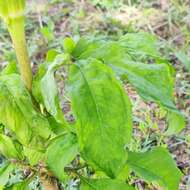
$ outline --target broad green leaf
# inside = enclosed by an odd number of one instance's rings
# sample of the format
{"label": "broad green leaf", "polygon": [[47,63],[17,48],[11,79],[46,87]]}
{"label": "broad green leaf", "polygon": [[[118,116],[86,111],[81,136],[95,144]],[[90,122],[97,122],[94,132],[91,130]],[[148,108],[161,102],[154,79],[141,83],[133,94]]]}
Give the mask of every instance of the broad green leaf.
{"label": "broad green leaf", "polygon": [[160,186],[166,190],[177,190],[179,189],[179,185],[180,179],[182,176],[182,174],[178,168],[177,168],[175,163],[168,151],[164,148],[160,147],[156,148],[155,148],[151,151],[143,153],[139,153],[129,152],[128,164],[131,169],[132,170],[138,174],[136,175],[138,175],[144,179],[149,182],[156,183]]}
{"label": "broad green leaf", "polygon": [[172,95],[173,91],[173,79],[170,73],[170,70],[167,65],[163,64],[152,64],[150,65],[132,61],[129,55],[125,53],[125,48],[121,47],[117,42],[109,42],[104,44],[100,47],[95,50],[93,49],[85,52],[81,55],[81,59],[85,59],[89,57],[94,57],[101,60],[106,64],[112,67],[115,72],[119,75],[126,75],[130,83],[135,86],[135,87],[143,98],[150,101],[156,100],[158,102],[162,102],[163,105],[174,108],[172,100],[173,99]]}
{"label": "broad green leaf", "polygon": [[126,143],[130,142],[132,126],[131,109],[131,105],[127,95],[121,85],[116,79],[111,69],[95,59],[83,60],[72,66],[70,74],[70,92],[72,103],[72,108],[75,114],[77,122],[77,133],[83,158],[92,166],[97,169],[104,172],[111,177],[116,177],[125,164],[127,156],[124,146],[125,147]]}
{"label": "broad green leaf", "polygon": [[0,186],[4,187],[3,186],[8,182],[9,178],[9,174],[14,170],[14,166],[10,163],[9,162],[5,162],[2,166],[1,164],[0,171]]}
{"label": "broad green leaf", "polygon": [[21,154],[17,151],[11,138],[5,135],[1,134],[0,135],[0,151],[5,157],[10,158],[22,158]]}
{"label": "broad green leaf", "polygon": [[123,63],[120,59],[120,64],[118,61],[118,65],[112,65],[112,68],[120,75],[126,75],[128,80],[136,89],[139,94],[144,100],[148,101],[152,101],[157,103],[165,108],[168,112],[168,124],[169,126],[167,132],[165,133],[169,135],[174,134],[180,132],[185,126],[185,120],[183,115],[177,109],[174,103],[173,90],[173,79],[171,75],[170,74],[169,67],[165,64],[150,65],[136,62],[132,62],[128,61]]}
{"label": "broad green leaf", "polygon": [[175,53],[175,55],[179,60],[186,68],[186,70],[187,68],[189,72],[190,70],[190,57],[185,54],[185,53],[180,51],[180,52]]}
{"label": "broad green leaf", "polygon": [[24,148],[23,152],[24,154],[27,158],[30,164],[31,165],[35,165],[39,163],[41,161],[43,161],[45,155],[44,152],[37,150],[25,147]]}
{"label": "broad green leaf", "polygon": [[123,182],[117,180],[107,179],[94,179],[90,180],[86,179],[84,179],[83,178],[82,183],[80,190],[135,190],[135,188],[127,184],[126,184]]}
{"label": "broad green leaf", "polygon": [[37,101],[45,106],[48,112],[55,118],[57,122],[66,125],[66,123],[60,104],[58,95],[58,91],[54,75],[55,70],[68,61],[69,57],[68,56],[63,54],[56,56],[55,60],[52,63],[48,62],[41,65],[40,66],[37,74],[34,79],[33,84],[33,94]]}
{"label": "broad green leaf", "polygon": [[67,134],[56,137],[53,141],[52,141],[48,147],[46,154],[47,160],[46,162],[48,167],[54,174],[57,177],[61,180],[64,180],[65,176],[65,172],[64,169],[67,165],[71,163],[78,153],[78,146],[76,136],[72,134]]}
{"label": "broad green leaf", "polygon": [[46,140],[52,135],[52,133],[49,128],[49,124],[46,118],[42,116],[39,112],[37,112],[33,104],[29,93],[24,86],[21,80],[19,75],[15,74],[11,74],[7,75],[0,76],[0,90],[1,88],[0,95],[0,123],[2,123],[13,132],[15,133],[18,140],[23,144],[27,146],[34,146],[36,149],[36,143],[45,143],[40,141],[43,139]]}
{"label": "broad green leaf", "polygon": [[[125,52],[125,54],[129,55],[129,56],[131,60],[140,61],[145,61],[149,60],[153,58],[157,63],[163,62],[168,63],[166,59],[162,57],[159,51],[159,43],[156,37],[156,36],[144,32],[140,32],[138,33],[129,33],[121,37],[119,41],[115,42],[120,46],[120,49],[122,47]],[[90,56],[91,53],[93,53],[99,49],[104,44],[108,44],[111,42],[107,41],[101,41],[96,39],[94,40],[83,38],[81,39],[80,39],[76,45],[75,49],[73,50],[72,55],[77,58],[84,58],[84,54],[86,56]],[[108,50],[109,49],[104,49],[104,51],[100,53],[106,54],[106,50]]]}
{"label": "broad green leaf", "polygon": [[120,38],[120,42],[119,40],[120,45],[124,46],[125,48],[134,59],[141,60],[145,58],[148,58],[153,57],[157,58],[161,57],[161,56],[158,50],[158,42],[157,37],[148,33],[143,32],[139,32],[137,33],[129,33]]}
{"label": "broad green leaf", "polygon": [[64,41],[64,49],[66,52],[67,53],[71,54],[75,48],[75,44],[76,45],[72,38],[65,38]]}
{"label": "broad green leaf", "polygon": [[[159,104],[167,109],[170,114],[170,117],[175,115],[175,119],[179,125],[174,125],[171,123],[169,123],[169,131],[175,133],[181,131],[185,126],[184,116],[179,112],[173,102],[174,97],[173,96],[174,83],[172,75],[170,66],[167,64],[146,64],[139,62],[134,61],[128,49],[123,45],[124,41],[120,40],[122,41],[122,45],[118,42],[105,42],[101,44],[97,42],[94,44],[87,41],[83,42],[81,46],[85,46],[84,51],[80,52],[80,55],[77,55],[79,59],[86,59],[92,57],[98,59],[102,61],[113,69],[115,73],[121,77],[127,78],[130,83],[134,86],[141,97],[147,101],[153,101]],[[151,54],[156,57],[156,53],[151,52],[151,47],[146,49],[147,55]],[[137,52],[141,50],[141,47],[136,46],[140,49],[136,49]],[[79,43],[76,47],[80,47]],[[173,121],[170,119],[168,119],[168,121]],[[145,46],[142,44],[143,48]]]}

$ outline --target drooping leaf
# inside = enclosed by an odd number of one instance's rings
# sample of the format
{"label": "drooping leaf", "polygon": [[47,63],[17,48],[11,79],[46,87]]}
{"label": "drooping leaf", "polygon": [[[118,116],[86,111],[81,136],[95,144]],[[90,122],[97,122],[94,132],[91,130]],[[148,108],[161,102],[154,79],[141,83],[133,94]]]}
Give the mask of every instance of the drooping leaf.
{"label": "drooping leaf", "polygon": [[[104,62],[104,64],[109,65],[115,72],[118,75],[128,79],[128,80],[136,89],[143,99],[147,101],[153,101],[159,104],[167,109],[171,116],[175,116],[175,119],[179,125],[173,125],[169,122],[169,129],[170,133],[176,133],[180,131],[185,127],[184,117],[177,109],[173,102],[173,94],[174,84],[170,66],[167,64],[147,64],[135,61],[130,51],[126,48],[127,44],[127,40],[120,42],[106,42],[102,43],[94,42],[84,41],[79,41],[81,44],[76,45],[75,56],[76,54],[78,59],[86,59],[92,57],[100,60]],[[143,56],[151,54],[153,58],[158,58],[158,55],[156,55],[156,52],[151,52],[154,45],[149,44],[146,51],[143,49],[145,51]],[[134,45],[137,49],[132,50],[140,53],[143,50],[140,50],[146,45],[142,43],[142,47],[138,44]],[[76,48],[82,46],[83,51],[80,52],[80,48]],[[139,58],[138,54],[134,56]],[[168,121],[172,121],[169,118]],[[126,46],[124,45],[126,42]],[[129,46],[131,42],[130,41]],[[161,60],[161,58],[158,59]]]}
{"label": "drooping leaf", "polygon": [[121,85],[116,79],[111,69],[99,61],[92,59],[88,60],[83,60],[72,66],[72,69],[70,73],[70,92],[72,103],[72,108],[75,114],[77,121],[77,131],[81,152],[85,160],[95,168],[104,172],[111,177],[115,177],[120,171],[125,164],[127,157],[127,155],[124,147],[126,143],[130,142],[132,126],[131,109],[131,105],[127,95]]}
{"label": "drooping leaf", "polygon": [[65,172],[64,169],[67,165],[71,163],[78,153],[78,146],[76,136],[72,134],[67,134],[56,137],[53,141],[52,141],[48,147],[46,154],[47,160],[46,162],[48,167],[54,174],[56,176],[61,180],[64,180],[65,176]]}
{"label": "drooping leaf", "polygon": [[177,167],[174,161],[169,153],[165,148],[159,147],[155,148],[151,151],[143,153],[139,153],[129,152],[128,164],[131,169],[132,170],[138,174],[136,175],[138,175],[144,179],[149,182],[156,183],[163,188],[169,190],[178,190],[179,188],[179,184],[181,176],[182,178],[182,174],[180,171]]}
{"label": "drooping leaf", "polygon": [[135,190],[135,188],[126,184],[122,182],[117,180],[107,179],[92,179],[94,180],[83,179],[82,182],[81,188],[79,189],[84,190]]}
{"label": "drooping leaf", "polygon": [[[165,64],[150,65],[136,62],[132,62],[128,61],[123,63],[120,59],[120,64],[118,61],[118,65],[112,65],[112,68],[120,75],[126,75],[128,80],[136,89],[139,94],[144,100],[148,101],[152,101],[157,103],[165,108],[168,112],[168,120],[169,126],[167,132],[165,133],[169,135],[174,134],[180,132],[185,126],[185,121],[184,117],[180,111],[178,111],[174,103],[173,90],[173,79],[170,74],[169,67]],[[174,125],[174,121],[175,119],[175,123]]]}
{"label": "drooping leaf", "polygon": [[54,76],[54,73],[56,69],[57,68],[64,64],[69,58],[67,55],[57,55],[53,62],[48,62],[41,65],[40,66],[37,74],[34,79],[33,84],[33,94],[37,101],[45,106],[48,112],[53,116],[54,116],[57,122],[61,123],[66,126],[67,125],[61,108],[58,95],[58,91],[56,83]]}
{"label": "drooping leaf", "polygon": [[21,80],[19,75],[15,74],[6,75],[0,76],[0,87],[1,91],[0,92],[0,123],[2,123],[13,132],[15,133],[18,140],[23,144],[27,146],[30,145],[36,147],[36,143],[40,143],[42,139],[48,139],[52,134],[49,128],[49,124],[46,118],[41,115],[35,108],[32,102],[30,95],[24,86]]}
{"label": "drooping leaf", "polygon": [[5,135],[1,134],[0,135],[0,153],[2,153],[5,157],[10,158],[22,158],[21,153],[19,153],[15,147],[15,146],[11,138]]}
{"label": "drooping leaf", "polygon": [[7,181],[8,183],[10,173],[14,170],[14,165],[8,162],[5,162],[0,168],[0,186],[2,186],[2,187],[7,184]]}

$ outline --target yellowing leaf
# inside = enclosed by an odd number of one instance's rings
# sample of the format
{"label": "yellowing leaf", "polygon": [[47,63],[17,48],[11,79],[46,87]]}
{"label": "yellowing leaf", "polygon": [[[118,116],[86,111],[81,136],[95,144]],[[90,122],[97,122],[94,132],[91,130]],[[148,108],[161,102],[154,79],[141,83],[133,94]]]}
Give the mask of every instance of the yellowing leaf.
{"label": "yellowing leaf", "polygon": [[52,135],[53,135],[49,127],[49,124],[46,118],[37,111],[36,110],[33,104],[29,93],[24,86],[21,80],[19,75],[15,74],[6,75],[0,76],[0,90],[1,88],[0,95],[0,123],[2,123],[13,132],[15,133],[18,140],[24,145],[28,146],[32,146],[35,148],[39,148],[44,146],[44,142]]}

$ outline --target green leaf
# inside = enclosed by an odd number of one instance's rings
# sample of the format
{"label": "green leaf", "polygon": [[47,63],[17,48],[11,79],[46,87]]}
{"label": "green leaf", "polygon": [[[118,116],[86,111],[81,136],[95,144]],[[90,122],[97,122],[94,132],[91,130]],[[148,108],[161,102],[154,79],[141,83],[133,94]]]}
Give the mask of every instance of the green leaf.
{"label": "green leaf", "polygon": [[121,38],[119,42],[121,46],[125,47],[125,48],[129,53],[135,60],[141,60],[145,58],[149,58],[152,57],[156,58],[160,58],[161,56],[159,52],[158,40],[157,40],[156,36],[152,35],[148,33],[143,32],[139,32],[137,33],[129,33],[125,35],[122,37]]}
{"label": "green leaf", "polygon": [[46,162],[48,167],[54,174],[57,177],[61,180],[64,180],[65,178],[65,173],[64,169],[67,165],[71,163],[78,153],[78,146],[76,136],[72,134],[67,134],[56,137],[53,141],[52,141],[48,147],[46,154],[47,160]]}
{"label": "green leaf", "polygon": [[44,152],[29,148],[25,147],[24,148],[23,152],[25,156],[26,156],[28,160],[30,165],[32,165],[32,166],[37,164],[41,161],[43,161],[45,155]]}
{"label": "green leaf", "polygon": [[83,60],[72,66],[70,74],[70,92],[72,103],[72,108],[75,114],[77,121],[77,132],[82,155],[87,162],[97,169],[104,172],[111,177],[116,177],[125,164],[127,157],[127,155],[124,147],[126,143],[129,143],[131,138],[132,125],[131,110],[131,105],[128,97],[121,85],[116,79],[111,69],[97,60]]}
{"label": "green leaf", "polygon": [[[99,48],[102,44],[102,42],[96,41],[90,40],[92,39],[81,38],[76,44],[75,48],[72,53],[72,56],[78,59],[81,58],[81,55],[86,52],[86,51],[91,53],[93,51],[98,49],[96,48]],[[85,57],[88,58],[88,56]]]}
{"label": "green leaf", "polygon": [[[125,41],[120,40],[123,42],[106,42],[102,43],[98,42],[94,43],[89,41],[81,42],[84,50],[78,55],[78,59],[86,59],[92,57],[98,59],[102,61],[113,69],[115,73],[121,77],[127,78],[130,83],[134,86],[141,97],[147,101],[153,101],[159,104],[167,109],[173,115],[180,125],[173,125],[173,123],[169,123],[169,130],[168,134],[176,133],[182,130],[185,126],[184,116],[179,112],[173,102],[174,97],[173,96],[174,83],[172,75],[170,66],[167,64],[146,64],[139,62],[134,61],[132,58],[133,57],[128,50],[123,44]],[[151,52],[151,47],[147,47],[147,55],[151,54],[152,56],[156,57],[156,52]],[[141,48],[144,46],[142,43],[142,47],[139,45],[140,47],[136,46],[137,52],[141,52]],[[79,43],[76,47],[80,47]],[[168,119],[169,122],[173,120]],[[135,57],[139,57],[137,54]]]}
{"label": "green leaf", "polygon": [[26,182],[21,182],[14,185],[13,184],[12,190],[30,190],[29,186],[28,185],[28,181],[24,181]]}
{"label": "green leaf", "polygon": [[185,122],[185,118],[182,114],[177,111],[173,110],[175,111],[170,111],[170,110],[168,111],[167,120],[169,124],[168,129],[165,134],[167,135],[171,135],[175,134],[179,132],[184,128],[186,124]]}
{"label": "green leaf", "polygon": [[50,115],[50,116],[47,117],[48,120],[52,131],[57,135],[62,134],[65,132],[65,129],[62,124],[57,122],[54,117]]}
{"label": "green leaf", "polygon": [[177,190],[179,189],[179,185],[180,179],[182,176],[182,174],[178,168],[177,168],[175,163],[168,151],[164,148],[160,147],[156,148],[155,148],[151,151],[143,153],[139,153],[129,152],[128,164],[131,169],[135,172],[141,177],[145,179],[145,180],[149,182],[156,183],[163,188],[169,190]]}
{"label": "green leaf", "polygon": [[6,75],[0,76],[0,90],[1,88],[0,95],[0,123],[2,123],[13,132],[15,133],[18,140],[24,145],[29,146],[33,146],[37,149],[36,145],[41,142],[41,146],[45,143],[40,140],[47,140],[52,134],[49,128],[49,124],[46,118],[36,111],[29,93],[22,82],[19,75],[15,74]]}
{"label": "green leaf", "polygon": [[0,135],[0,151],[5,157],[10,158],[22,158],[21,154],[17,151],[13,142],[11,138],[5,135],[1,134]]}
{"label": "green leaf", "polygon": [[1,75],[11,74],[16,73],[20,73],[18,71],[17,64],[14,62],[10,62],[3,70],[0,74]]}
{"label": "green leaf", "polygon": [[9,174],[14,170],[14,166],[10,163],[9,162],[5,162],[0,168],[0,186],[2,186],[2,187],[7,184],[7,183],[9,179]]}
{"label": "green leaf", "polygon": [[43,37],[49,41],[53,41],[55,38],[52,28],[49,26],[45,26],[41,28],[40,29],[41,34],[42,32]]}
{"label": "green leaf", "polygon": [[168,120],[169,126],[167,132],[166,130],[166,134],[170,135],[175,134],[181,131],[185,126],[185,120],[183,115],[177,109],[174,103],[173,90],[173,79],[170,73],[170,71],[169,67],[165,64],[150,65],[136,62],[129,61],[123,62],[120,58],[120,62],[113,62],[118,65],[112,65],[112,68],[120,75],[126,75],[128,80],[136,89],[139,94],[144,100],[148,101],[152,101],[157,103],[165,108],[168,112]]}
{"label": "green leaf", "polygon": [[189,72],[190,70],[190,59],[185,53],[180,51],[181,52],[176,52],[175,55],[179,60],[186,68],[186,70],[187,68]]}
{"label": "green leaf", "polygon": [[71,54],[75,48],[76,45],[72,38],[65,38],[64,41],[64,48],[65,52]]}
{"label": "green leaf", "polygon": [[135,190],[135,188],[131,186],[129,186],[129,185],[117,180],[107,179],[95,179],[91,180],[83,179],[82,182],[81,188],[79,189],[84,190]]}
{"label": "green leaf", "polygon": [[54,75],[55,70],[69,60],[69,56],[67,55],[62,54],[57,56],[56,57],[52,63],[48,62],[41,65],[40,66],[37,74],[34,79],[33,84],[33,94],[36,100],[40,103],[44,105],[49,113],[55,118],[58,123],[62,123],[65,127],[67,125],[61,108],[58,95],[58,91]]}
{"label": "green leaf", "polygon": [[59,53],[56,49],[51,49],[47,52],[46,57],[46,62],[53,62],[56,57]]}

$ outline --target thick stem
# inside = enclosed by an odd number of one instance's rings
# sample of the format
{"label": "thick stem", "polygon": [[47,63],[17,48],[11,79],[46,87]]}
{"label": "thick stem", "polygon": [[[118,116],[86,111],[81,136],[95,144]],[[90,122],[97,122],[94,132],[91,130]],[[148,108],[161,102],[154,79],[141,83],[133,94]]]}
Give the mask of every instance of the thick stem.
{"label": "thick stem", "polygon": [[16,19],[12,19],[8,26],[8,27],[12,40],[16,54],[19,65],[19,67],[22,79],[25,85],[30,92],[31,92],[32,88],[32,71],[29,59],[26,42],[25,36],[24,23],[24,19],[23,17],[19,17]]}

